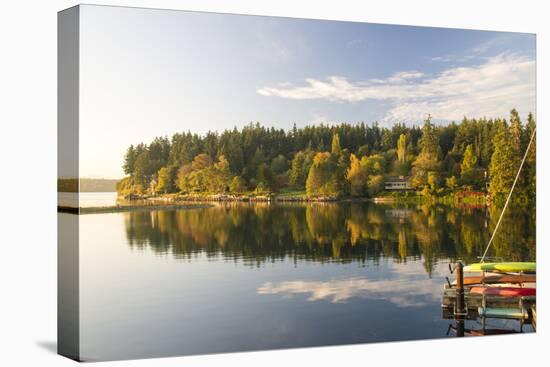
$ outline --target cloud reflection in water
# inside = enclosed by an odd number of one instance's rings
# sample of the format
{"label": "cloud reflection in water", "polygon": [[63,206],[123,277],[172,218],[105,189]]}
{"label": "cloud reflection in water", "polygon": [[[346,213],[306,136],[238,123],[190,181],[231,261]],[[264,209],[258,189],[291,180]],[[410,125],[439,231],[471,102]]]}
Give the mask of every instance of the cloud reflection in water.
{"label": "cloud reflection in water", "polygon": [[400,307],[419,307],[424,306],[429,302],[441,298],[442,281],[440,275],[444,275],[446,264],[440,264],[436,267],[433,278],[428,278],[419,263],[408,264],[390,264],[390,276],[383,279],[370,279],[366,277],[352,277],[340,279],[333,279],[326,281],[307,281],[301,280],[285,281],[276,283],[267,282],[257,289],[257,294],[290,296],[302,294],[308,295],[307,301],[317,301],[328,300],[332,303],[344,303],[353,298],[368,298],[388,301]]}

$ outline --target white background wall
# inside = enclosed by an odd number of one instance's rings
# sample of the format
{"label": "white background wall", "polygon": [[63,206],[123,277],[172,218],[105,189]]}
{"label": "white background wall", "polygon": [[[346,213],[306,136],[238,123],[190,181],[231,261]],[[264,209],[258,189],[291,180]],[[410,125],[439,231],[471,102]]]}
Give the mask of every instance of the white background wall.
{"label": "white background wall", "polygon": [[[0,366],[63,366],[75,363],[55,354],[56,322],[56,12],[78,3],[64,0],[22,1],[3,1],[0,11],[0,301]],[[548,272],[545,268],[549,262],[549,172],[545,160],[549,155],[550,122],[546,121],[549,102],[550,34],[544,1],[483,1],[477,0],[445,1],[439,0],[361,1],[341,0],[328,2],[287,0],[236,0],[122,1],[95,1],[96,4],[120,5],[343,20],[529,32],[537,32],[538,100],[538,215],[537,236],[539,331],[534,335],[391,343],[281,351],[128,361],[102,363],[97,365],[150,366],[238,366],[324,365],[328,366],[362,364],[441,366],[447,364],[509,365],[546,364],[549,341]]]}

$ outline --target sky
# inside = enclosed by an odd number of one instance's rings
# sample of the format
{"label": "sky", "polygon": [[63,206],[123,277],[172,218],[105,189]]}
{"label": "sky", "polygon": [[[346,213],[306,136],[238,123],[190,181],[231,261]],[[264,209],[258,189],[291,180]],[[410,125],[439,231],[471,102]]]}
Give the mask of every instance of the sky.
{"label": "sky", "polygon": [[381,126],[391,126],[395,123],[420,124],[429,113],[437,124],[459,121],[464,117],[508,117],[511,109],[516,108],[524,120],[529,112],[536,113],[536,48],[533,34],[314,20],[83,5],[81,9],[80,36],[80,177],[121,178],[124,152],[130,144],[147,143],[157,136],[170,136],[177,132],[189,131],[200,134],[243,126],[251,122],[288,129],[318,123],[371,123],[377,120]]}

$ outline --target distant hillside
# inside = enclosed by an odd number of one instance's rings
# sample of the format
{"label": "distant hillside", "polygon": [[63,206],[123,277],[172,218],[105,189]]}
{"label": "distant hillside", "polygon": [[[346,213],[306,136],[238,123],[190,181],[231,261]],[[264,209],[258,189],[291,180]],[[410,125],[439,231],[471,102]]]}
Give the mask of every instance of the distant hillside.
{"label": "distant hillside", "polygon": [[[116,183],[119,181],[115,179],[99,179],[81,178],[80,181],[80,192],[116,192]],[[58,192],[78,192],[78,179],[58,179]]]}

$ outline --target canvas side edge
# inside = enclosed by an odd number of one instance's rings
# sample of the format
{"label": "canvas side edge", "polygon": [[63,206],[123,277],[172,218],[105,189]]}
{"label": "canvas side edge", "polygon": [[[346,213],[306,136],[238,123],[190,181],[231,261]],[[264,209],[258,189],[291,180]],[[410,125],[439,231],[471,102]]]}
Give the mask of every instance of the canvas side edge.
{"label": "canvas side edge", "polygon": [[[57,65],[58,99],[58,196],[60,189],[60,179],[69,180],[76,183],[76,188],[72,193],[75,199],[74,204],[78,208],[79,154],[79,45],[80,6],[75,7],[58,12],[58,61]],[[78,209],[74,213],[60,212],[58,202],[58,256],[57,279],[58,292],[57,303],[57,350],[59,354],[75,360],[80,360],[80,330],[79,307],[79,220]]]}

